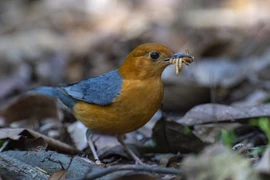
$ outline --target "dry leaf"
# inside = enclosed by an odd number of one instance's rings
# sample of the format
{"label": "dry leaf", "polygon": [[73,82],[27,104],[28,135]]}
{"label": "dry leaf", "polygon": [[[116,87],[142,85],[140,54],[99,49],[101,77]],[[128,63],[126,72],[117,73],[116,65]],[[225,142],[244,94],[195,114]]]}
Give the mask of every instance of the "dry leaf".
{"label": "dry leaf", "polygon": [[8,104],[2,111],[1,116],[5,119],[6,123],[6,124],[10,124],[13,122],[25,119],[42,120],[40,119],[50,118],[54,118],[58,119],[58,113],[56,104],[54,100],[53,99],[46,96],[40,95],[25,95],[19,97]]}
{"label": "dry leaf", "polygon": [[49,180],[65,180],[66,178],[66,176],[67,170],[59,170],[57,171],[50,176]]}
{"label": "dry leaf", "polygon": [[69,154],[74,154],[79,153],[79,151],[69,145],[59,141],[46,136],[34,131],[29,129],[17,128],[16,129],[10,128],[4,128],[0,129],[0,139],[3,140],[11,140],[10,143],[12,144],[14,148],[20,148],[25,149],[23,148],[29,149],[38,148],[38,146],[41,146],[48,149],[49,150],[55,150]]}
{"label": "dry leaf", "polygon": [[153,133],[152,137],[155,141],[156,145],[161,151],[166,152],[197,152],[201,151],[205,146],[206,144],[201,141],[197,136],[195,136],[189,128],[182,125],[176,122],[163,119],[162,119],[158,121],[153,129]]}
{"label": "dry leaf", "polygon": [[136,174],[137,173],[134,173],[130,174],[124,175],[114,179],[112,180],[156,180],[157,178],[151,175],[138,173]]}
{"label": "dry leaf", "polygon": [[191,126],[201,124],[214,123],[228,121],[234,121],[253,118],[262,117],[269,117],[270,115],[270,104],[265,104],[253,106],[245,107],[236,107],[218,104],[203,104],[205,105],[200,105],[196,106],[186,113],[184,117],[178,120],[179,123]]}

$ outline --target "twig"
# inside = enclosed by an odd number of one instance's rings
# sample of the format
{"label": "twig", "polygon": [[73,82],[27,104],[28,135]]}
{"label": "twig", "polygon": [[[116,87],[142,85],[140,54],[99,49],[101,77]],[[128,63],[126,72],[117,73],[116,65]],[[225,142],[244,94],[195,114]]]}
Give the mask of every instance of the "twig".
{"label": "twig", "polygon": [[73,156],[70,160],[70,161],[67,168],[65,169],[62,163],[60,162],[62,169],[63,171],[64,169],[64,171],[58,179],[62,179],[65,175],[70,167],[74,158]]}
{"label": "twig", "polygon": [[161,174],[172,174],[176,175],[181,173],[179,169],[167,168],[160,167],[156,167],[144,165],[116,165],[118,166],[113,166],[109,168],[103,169],[98,172],[90,174],[87,173],[84,178],[78,178],[66,179],[69,180],[92,180],[98,178],[99,178],[108,174],[113,173],[117,171],[130,170],[144,172],[156,173]]}
{"label": "twig", "polygon": [[5,149],[8,144],[9,144],[10,140],[7,140],[7,142],[6,140],[0,149],[0,153],[1,152]]}

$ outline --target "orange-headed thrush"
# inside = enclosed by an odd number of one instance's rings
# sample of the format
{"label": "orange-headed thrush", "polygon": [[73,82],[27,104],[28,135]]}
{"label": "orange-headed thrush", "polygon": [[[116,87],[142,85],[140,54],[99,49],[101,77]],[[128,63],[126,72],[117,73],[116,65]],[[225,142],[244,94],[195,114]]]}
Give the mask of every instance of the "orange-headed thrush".
{"label": "orange-headed thrush", "polygon": [[[160,44],[149,43],[140,45],[131,52],[119,69],[69,85],[58,87],[39,87],[31,90],[31,92],[47,95],[56,98],[72,112],[76,119],[80,121],[87,127],[93,131],[117,135],[119,141],[130,155],[135,159],[136,163],[141,163],[140,159],[123,143],[122,138],[123,134],[136,130],[146,124],[161,106],[163,97],[163,84],[161,80],[161,75],[163,71],[168,65],[172,64],[172,59],[186,59],[185,64],[190,64],[194,58],[187,54],[174,54],[167,46]],[[93,144],[91,149],[97,161],[98,159]]]}

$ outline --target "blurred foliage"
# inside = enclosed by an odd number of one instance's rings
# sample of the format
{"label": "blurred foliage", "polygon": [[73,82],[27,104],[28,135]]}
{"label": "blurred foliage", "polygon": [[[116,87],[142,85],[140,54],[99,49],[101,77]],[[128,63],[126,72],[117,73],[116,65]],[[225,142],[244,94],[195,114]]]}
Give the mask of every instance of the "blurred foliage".
{"label": "blurred foliage", "polygon": [[267,148],[267,146],[260,146],[262,147],[257,147],[252,149],[250,153],[251,156],[260,156],[264,153]]}
{"label": "blurred foliage", "polygon": [[270,141],[270,118],[260,117],[262,118],[255,119],[251,119],[249,122],[250,125],[258,126],[266,135],[268,139],[268,145]]}
{"label": "blurred foliage", "polygon": [[224,144],[229,147],[231,148],[231,146],[232,148],[236,139],[236,135],[235,134],[232,130],[228,130],[222,129],[221,131],[220,138],[223,143]]}
{"label": "blurred foliage", "polygon": [[0,140],[0,149],[2,147],[5,142],[6,141]]}
{"label": "blurred foliage", "polygon": [[265,100],[264,99],[263,103],[270,103],[270,98],[269,98]]}

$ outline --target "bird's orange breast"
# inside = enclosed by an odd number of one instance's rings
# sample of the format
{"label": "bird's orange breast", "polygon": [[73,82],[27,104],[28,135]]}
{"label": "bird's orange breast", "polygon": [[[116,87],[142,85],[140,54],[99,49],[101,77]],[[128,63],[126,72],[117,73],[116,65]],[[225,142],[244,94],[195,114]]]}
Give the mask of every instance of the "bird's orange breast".
{"label": "bird's orange breast", "polygon": [[104,133],[117,134],[122,134],[130,132],[135,130],[141,127],[146,124],[162,104],[163,92],[163,85],[161,81],[160,77],[155,77],[144,80],[123,80],[122,88],[121,93],[114,101],[111,105],[105,106],[101,106],[87,103],[83,102],[79,102],[74,106],[73,111],[75,117],[92,130]]}

